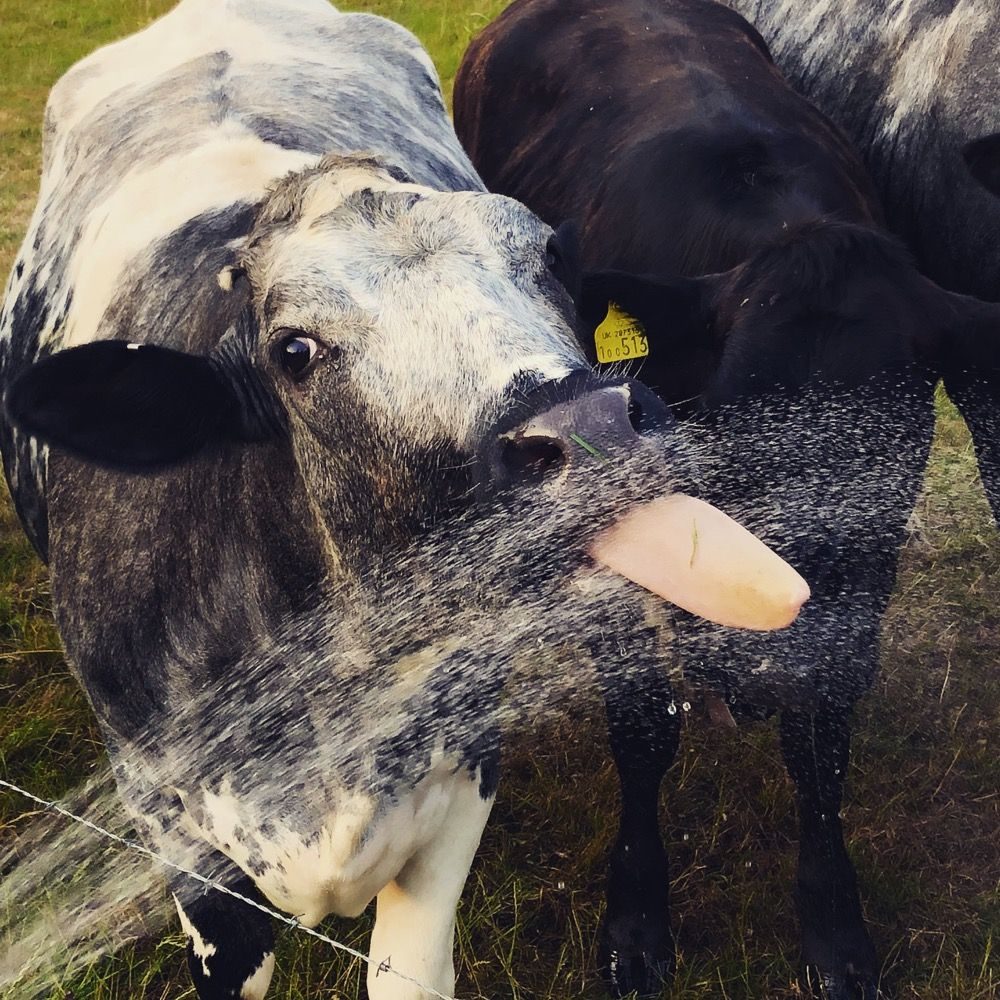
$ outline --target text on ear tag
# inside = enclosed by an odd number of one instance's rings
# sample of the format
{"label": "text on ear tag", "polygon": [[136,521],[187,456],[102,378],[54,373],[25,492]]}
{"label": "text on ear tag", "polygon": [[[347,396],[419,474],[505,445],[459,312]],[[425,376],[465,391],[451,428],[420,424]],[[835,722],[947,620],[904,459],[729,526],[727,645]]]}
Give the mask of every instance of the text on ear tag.
{"label": "text on ear tag", "polygon": [[607,363],[645,357],[649,354],[648,341],[642,326],[638,321],[623,311],[613,302],[609,302],[607,314],[595,330],[595,344],[598,363]]}

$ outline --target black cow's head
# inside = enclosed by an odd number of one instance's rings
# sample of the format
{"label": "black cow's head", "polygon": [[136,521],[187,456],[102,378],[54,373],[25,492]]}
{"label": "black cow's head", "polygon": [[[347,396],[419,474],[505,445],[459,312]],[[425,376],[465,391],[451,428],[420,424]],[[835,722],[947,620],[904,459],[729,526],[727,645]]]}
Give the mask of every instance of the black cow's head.
{"label": "black cow's head", "polygon": [[585,348],[593,352],[592,333],[613,301],[644,326],[650,349],[639,376],[684,414],[696,409],[714,409],[744,397],[790,392],[823,383],[848,391],[882,380],[890,397],[905,380],[941,378],[970,424],[993,509],[1000,514],[1000,467],[995,458],[1000,442],[1000,307],[946,292],[919,274],[903,249],[888,236],[869,228],[837,223],[815,223],[765,247],[740,266],[722,274],[670,280],[612,272],[584,275],[581,302]]}

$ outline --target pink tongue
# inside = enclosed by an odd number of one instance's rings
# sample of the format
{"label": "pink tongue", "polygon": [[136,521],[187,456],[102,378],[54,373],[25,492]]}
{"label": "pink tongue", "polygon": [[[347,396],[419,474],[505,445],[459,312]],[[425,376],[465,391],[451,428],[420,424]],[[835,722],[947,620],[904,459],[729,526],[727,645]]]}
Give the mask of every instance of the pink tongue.
{"label": "pink tongue", "polygon": [[751,533],[716,508],[690,496],[676,494],[645,504],[599,535],[589,551],[596,561],[679,607],[722,625],[758,630],[780,629],[792,623],[810,594],[808,584],[794,569]]}

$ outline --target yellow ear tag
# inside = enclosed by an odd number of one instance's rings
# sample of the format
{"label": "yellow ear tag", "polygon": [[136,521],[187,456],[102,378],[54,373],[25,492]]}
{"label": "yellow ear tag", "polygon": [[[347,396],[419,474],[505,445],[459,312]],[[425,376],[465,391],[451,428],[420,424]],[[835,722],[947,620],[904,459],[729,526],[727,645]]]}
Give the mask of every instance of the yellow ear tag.
{"label": "yellow ear tag", "polygon": [[623,311],[614,302],[610,302],[606,316],[596,329],[594,334],[597,359],[600,364],[646,357],[649,353],[648,341],[642,326],[638,321]]}

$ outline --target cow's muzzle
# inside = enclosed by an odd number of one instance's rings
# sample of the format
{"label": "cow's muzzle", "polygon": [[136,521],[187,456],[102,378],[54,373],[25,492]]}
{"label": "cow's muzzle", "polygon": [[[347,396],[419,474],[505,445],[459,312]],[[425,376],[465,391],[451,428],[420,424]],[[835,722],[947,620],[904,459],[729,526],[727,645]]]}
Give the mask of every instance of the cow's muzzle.
{"label": "cow's muzzle", "polygon": [[[791,624],[810,592],[806,583],[792,568],[754,536],[711,505],[681,492],[650,496],[590,541],[588,553],[600,564],[678,606],[720,624],[768,631]],[[479,459],[493,489],[515,489],[572,479],[574,467],[593,467],[602,461],[613,465],[622,452],[635,452],[644,434],[673,422],[659,398],[639,383],[626,381],[605,385],[568,381],[546,384],[519,399],[505,421],[489,432]],[[661,435],[659,445],[648,452],[650,462],[670,462],[681,457],[664,451],[666,435]]]}
{"label": "cow's muzzle", "polygon": [[610,385],[597,385],[580,392],[569,382],[545,385],[522,399],[505,420],[488,434],[480,458],[487,479],[494,490],[534,484],[569,471],[580,465],[591,464],[636,446],[642,434],[669,424],[673,420],[664,404],[648,389],[639,383],[629,381]]}

